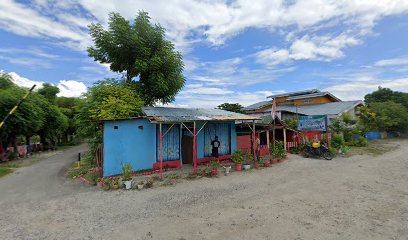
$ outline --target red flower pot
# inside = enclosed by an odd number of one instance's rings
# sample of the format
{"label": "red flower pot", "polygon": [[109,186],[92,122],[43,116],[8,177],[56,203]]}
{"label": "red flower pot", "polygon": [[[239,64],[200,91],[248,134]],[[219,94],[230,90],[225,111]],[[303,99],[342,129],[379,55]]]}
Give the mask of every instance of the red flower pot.
{"label": "red flower pot", "polygon": [[282,158],[278,158],[278,160],[277,158],[278,162],[282,162],[283,161]]}
{"label": "red flower pot", "polygon": [[277,158],[273,158],[272,160],[272,164],[274,164],[278,163],[278,159]]}
{"label": "red flower pot", "polygon": [[211,176],[217,176],[219,174],[219,170],[215,169],[213,170],[211,170]]}
{"label": "red flower pot", "polygon": [[259,165],[255,165],[255,169],[260,169]]}
{"label": "red flower pot", "polygon": [[269,167],[270,165],[270,163],[268,162],[264,162],[263,165],[265,167]]}
{"label": "red flower pot", "polygon": [[238,163],[236,163],[235,166],[235,171],[242,171],[242,164]]}

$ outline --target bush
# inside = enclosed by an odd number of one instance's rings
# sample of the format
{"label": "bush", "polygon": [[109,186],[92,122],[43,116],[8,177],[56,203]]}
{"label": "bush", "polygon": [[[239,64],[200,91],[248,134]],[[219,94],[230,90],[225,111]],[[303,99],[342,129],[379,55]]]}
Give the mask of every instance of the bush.
{"label": "bush", "polygon": [[334,148],[338,149],[345,144],[344,138],[342,134],[334,134],[332,140],[331,139],[331,144]]}
{"label": "bush", "polygon": [[359,147],[363,147],[367,146],[368,143],[366,138],[365,138],[361,136],[360,136],[356,139],[354,139],[352,143],[353,143],[353,146]]}

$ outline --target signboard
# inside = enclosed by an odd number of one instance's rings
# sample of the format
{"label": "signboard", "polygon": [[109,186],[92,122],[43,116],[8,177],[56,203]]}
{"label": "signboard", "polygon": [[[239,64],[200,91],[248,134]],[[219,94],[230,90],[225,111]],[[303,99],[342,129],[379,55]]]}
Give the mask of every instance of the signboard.
{"label": "signboard", "polygon": [[298,130],[303,131],[326,131],[326,116],[322,115],[318,115],[320,116],[299,116],[298,129]]}

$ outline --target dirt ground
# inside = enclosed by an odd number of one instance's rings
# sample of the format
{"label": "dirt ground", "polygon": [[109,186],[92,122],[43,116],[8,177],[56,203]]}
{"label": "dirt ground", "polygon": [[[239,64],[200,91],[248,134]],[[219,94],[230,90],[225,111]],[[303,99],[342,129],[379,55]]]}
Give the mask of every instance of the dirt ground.
{"label": "dirt ground", "polygon": [[0,180],[0,239],[187,239],[325,239],[408,239],[408,140],[394,140],[387,143],[398,147],[380,156],[356,155],[345,158],[336,158],[331,161],[303,158],[291,155],[288,160],[270,168],[248,172],[234,173],[229,176],[212,179],[205,178],[192,181],[185,181],[174,186],[149,189],[141,191],[100,191],[65,178],[62,174],[68,165],[73,162],[78,151],[84,151],[83,146],[76,147],[30,166],[22,168]]}

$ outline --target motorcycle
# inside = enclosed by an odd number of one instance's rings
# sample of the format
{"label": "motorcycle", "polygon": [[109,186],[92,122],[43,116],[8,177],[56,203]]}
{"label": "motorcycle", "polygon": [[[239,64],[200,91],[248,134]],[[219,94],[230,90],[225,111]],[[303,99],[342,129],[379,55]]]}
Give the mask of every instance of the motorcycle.
{"label": "motorcycle", "polygon": [[304,157],[308,158],[309,157],[322,157],[327,160],[332,160],[333,157],[328,147],[323,143],[318,142],[314,142],[311,146],[309,145],[305,145],[303,149],[303,153]]}

